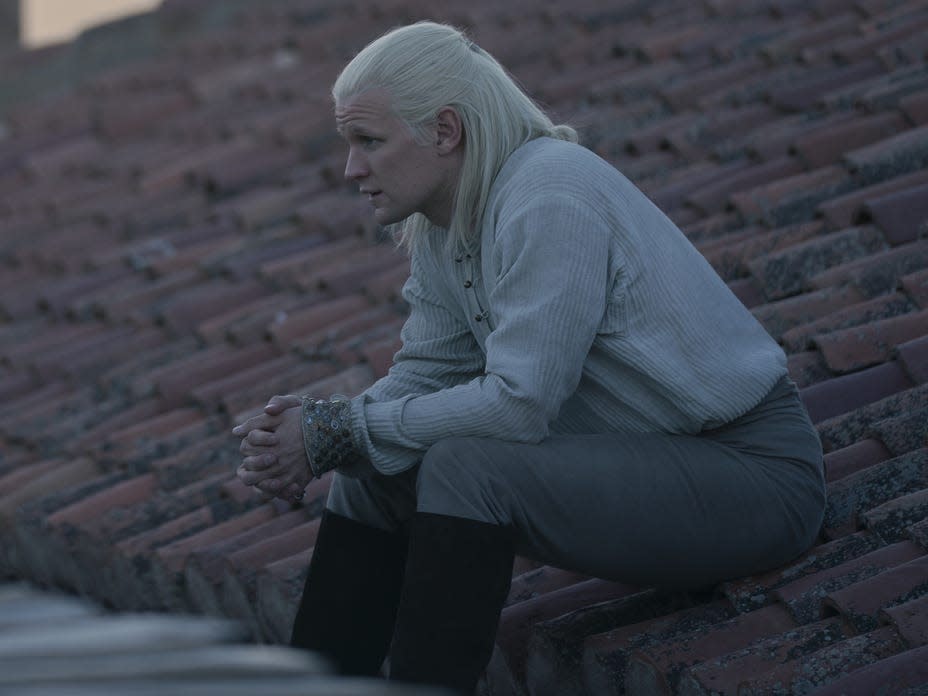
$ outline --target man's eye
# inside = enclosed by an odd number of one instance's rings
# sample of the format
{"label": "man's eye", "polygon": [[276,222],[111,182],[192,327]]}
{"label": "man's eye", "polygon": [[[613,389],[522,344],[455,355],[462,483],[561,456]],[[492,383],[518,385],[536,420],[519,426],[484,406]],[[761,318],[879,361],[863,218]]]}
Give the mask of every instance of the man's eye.
{"label": "man's eye", "polygon": [[359,141],[362,146],[369,147],[377,143],[379,139],[369,136],[359,136]]}

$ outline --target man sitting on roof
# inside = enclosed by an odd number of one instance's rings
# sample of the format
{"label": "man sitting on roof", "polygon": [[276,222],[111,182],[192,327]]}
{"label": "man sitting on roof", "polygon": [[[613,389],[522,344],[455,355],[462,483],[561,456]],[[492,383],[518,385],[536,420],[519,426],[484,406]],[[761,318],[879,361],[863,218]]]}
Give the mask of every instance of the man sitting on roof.
{"label": "man sitting on roof", "polygon": [[440,684],[471,693],[490,656],[516,553],[563,569],[644,586],[701,587],[784,564],[813,544],[822,520],[825,499],[821,445],[787,373],[784,353],[671,221],[614,167],[579,145],[573,128],[553,124],[489,54],[451,27],[425,22],[394,30],[365,47],[345,68],[333,86],[337,127],[349,146],[345,178],[357,183],[381,224],[399,226],[399,238],[411,255],[411,275],[402,292],[411,310],[390,373],[354,399],[274,396],[264,413],[236,427],[245,457],[238,473],[244,482],[286,499],[298,499],[311,477],[335,470],[291,642],[329,655],[345,674],[376,674],[389,653],[391,680]]}

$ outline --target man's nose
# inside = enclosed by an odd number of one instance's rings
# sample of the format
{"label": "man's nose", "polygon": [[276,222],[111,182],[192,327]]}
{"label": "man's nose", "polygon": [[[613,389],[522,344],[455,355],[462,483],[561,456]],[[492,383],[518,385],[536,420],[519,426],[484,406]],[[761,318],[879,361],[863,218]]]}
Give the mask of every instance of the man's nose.
{"label": "man's nose", "polygon": [[364,177],[369,173],[367,164],[365,159],[361,154],[356,152],[354,148],[350,148],[344,174],[345,179],[350,181],[357,180]]}

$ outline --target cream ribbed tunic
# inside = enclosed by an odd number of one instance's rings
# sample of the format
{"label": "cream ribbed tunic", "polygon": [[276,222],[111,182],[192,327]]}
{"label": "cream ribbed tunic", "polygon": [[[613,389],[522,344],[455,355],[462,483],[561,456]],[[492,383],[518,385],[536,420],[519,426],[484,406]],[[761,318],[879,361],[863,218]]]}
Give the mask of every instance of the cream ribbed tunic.
{"label": "cream ribbed tunic", "polygon": [[479,253],[455,255],[445,248],[445,230],[438,229],[412,253],[411,276],[402,291],[411,311],[402,331],[402,346],[389,373],[352,401],[352,435],[356,445],[381,473],[394,474],[415,465],[434,442],[450,437],[471,436],[535,443],[554,433],[644,432],[693,433],[731,421],[757,404],[786,372],[786,355],[679,230],[648,198],[612,166],[582,146],[542,137],[521,146],[505,163],[492,187],[481,231]]}

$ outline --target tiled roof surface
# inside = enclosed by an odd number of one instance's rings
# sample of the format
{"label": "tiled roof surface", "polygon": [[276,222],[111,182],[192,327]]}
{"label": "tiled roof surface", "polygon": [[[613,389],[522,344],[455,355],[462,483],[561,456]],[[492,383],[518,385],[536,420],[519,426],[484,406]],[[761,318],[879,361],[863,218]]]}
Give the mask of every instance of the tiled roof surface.
{"label": "tiled roof surface", "polygon": [[[520,559],[484,688],[492,694],[751,693],[902,693],[928,686],[928,77],[928,3],[923,0],[684,0],[502,4],[476,0],[444,11],[413,0],[348,3],[302,0],[256,3],[167,0],[157,12],[131,25],[135,35],[176,38],[107,72],[84,73],[79,85],[7,109],[0,142],[0,438],[0,571],[46,585],[70,588],[123,610],[199,611],[238,619],[261,641],[281,641],[287,634],[329,480],[314,481],[301,507],[261,501],[232,476],[239,455],[229,427],[276,392],[356,394],[387,370],[405,311],[398,296],[408,264],[373,227],[354,193],[339,180],[344,157],[331,124],[327,86],[353,52],[390,26],[425,17],[462,24],[560,118],[579,125],[586,144],[625,172],[672,217],[789,354],[789,367],[824,442],[830,496],[826,521],[816,547],[790,565],[697,594],[668,594],[585,577]],[[111,35],[97,32],[68,47],[4,56],[0,74],[46,80],[51,62],[103,54]]]}

